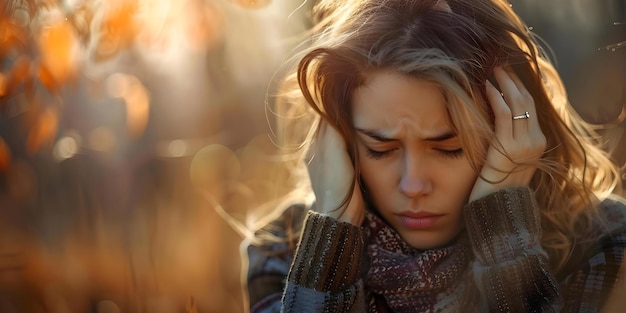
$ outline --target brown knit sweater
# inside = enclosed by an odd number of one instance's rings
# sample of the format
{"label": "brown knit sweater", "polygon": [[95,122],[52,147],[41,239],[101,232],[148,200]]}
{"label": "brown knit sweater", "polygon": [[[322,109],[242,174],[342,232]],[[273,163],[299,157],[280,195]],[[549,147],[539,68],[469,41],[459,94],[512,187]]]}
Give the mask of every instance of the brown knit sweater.
{"label": "brown knit sweater", "polygon": [[[615,282],[626,244],[626,207],[622,202],[606,201],[601,208],[609,227],[590,249],[576,249],[576,262],[557,280],[549,267],[546,254],[540,245],[541,229],[537,206],[530,188],[513,188],[497,192],[472,202],[464,208],[466,229],[473,254],[465,276],[470,278],[468,295],[474,295],[474,310],[506,312],[592,312],[599,311],[608,293]],[[288,242],[269,242],[261,246],[250,245],[247,250],[249,262],[247,287],[252,312],[381,312],[391,311],[380,295],[373,294],[365,283],[369,265],[366,253],[368,242],[366,225],[360,228],[305,209],[301,206],[293,206],[282,217],[267,228],[276,235],[285,237],[285,230],[305,220],[297,249],[290,249]]]}

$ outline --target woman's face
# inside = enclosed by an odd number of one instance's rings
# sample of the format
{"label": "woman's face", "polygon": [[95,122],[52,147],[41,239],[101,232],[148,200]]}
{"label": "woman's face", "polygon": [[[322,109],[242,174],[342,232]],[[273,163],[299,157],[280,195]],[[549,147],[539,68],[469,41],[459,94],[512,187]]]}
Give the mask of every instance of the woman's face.
{"label": "woman's face", "polygon": [[360,155],[358,164],[369,198],[382,216],[412,247],[423,250],[444,246],[456,237],[463,228],[462,211],[477,177],[468,160],[459,140],[452,131],[443,95],[434,83],[391,72],[375,72],[367,75],[365,85],[356,89],[352,97],[353,113],[353,123],[357,131],[357,143]]}

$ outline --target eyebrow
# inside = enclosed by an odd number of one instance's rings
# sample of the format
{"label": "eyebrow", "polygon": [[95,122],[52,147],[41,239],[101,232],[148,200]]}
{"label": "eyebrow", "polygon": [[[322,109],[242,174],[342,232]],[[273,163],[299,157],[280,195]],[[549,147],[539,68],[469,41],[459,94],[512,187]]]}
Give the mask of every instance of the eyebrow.
{"label": "eyebrow", "polygon": [[394,139],[386,137],[378,132],[374,130],[361,129],[361,128],[356,127],[357,132],[358,132],[367,136],[377,141],[384,142],[389,142],[397,140],[395,139]]}
{"label": "eyebrow", "polygon": [[[356,127],[357,132],[367,136],[377,141],[383,142],[387,142],[396,141],[397,139],[386,137],[379,132],[374,130],[363,129]],[[422,139],[425,141],[439,142],[448,140],[456,137],[456,134],[450,131],[449,131],[442,134],[424,138]]]}

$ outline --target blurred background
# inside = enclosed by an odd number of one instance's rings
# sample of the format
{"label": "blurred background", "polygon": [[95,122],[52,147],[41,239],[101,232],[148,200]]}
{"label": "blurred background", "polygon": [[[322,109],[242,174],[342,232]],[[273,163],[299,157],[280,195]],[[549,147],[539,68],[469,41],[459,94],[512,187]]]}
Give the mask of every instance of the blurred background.
{"label": "blurred background", "polygon": [[[240,253],[241,231],[250,210],[285,192],[288,175],[277,163],[279,153],[272,144],[265,104],[281,65],[296,48],[309,24],[308,13],[314,1],[288,0],[0,0],[0,312],[245,312],[240,277],[241,263]],[[568,88],[573,106],[588,121],[602,126],[607,148],[619,165],[626,162],[626,143],[623,135],[626,97],[626,0],[521,0],[510,2],[526,23],[550,45],[554,58]]]}

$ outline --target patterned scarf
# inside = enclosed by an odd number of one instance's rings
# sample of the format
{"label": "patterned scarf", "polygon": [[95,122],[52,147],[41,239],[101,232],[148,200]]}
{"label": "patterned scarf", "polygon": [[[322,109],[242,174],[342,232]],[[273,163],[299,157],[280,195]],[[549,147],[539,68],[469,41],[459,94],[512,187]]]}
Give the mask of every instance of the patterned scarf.
{"label": "patterned scarf", "polygon": [[378,217],[368,211],[366,219],[369,233],[368,254],[370,264],[365,283],[367,289],[374,293],[370,306],[380,307],[380,299],[376,300],[382,296],[387,305],[395,312],[460,312],[465,288],[466,275],[470,256],[469,242],[467,236],[463,235],[451,245],[443,248],[420,251],[408,245],[394,230]]}

